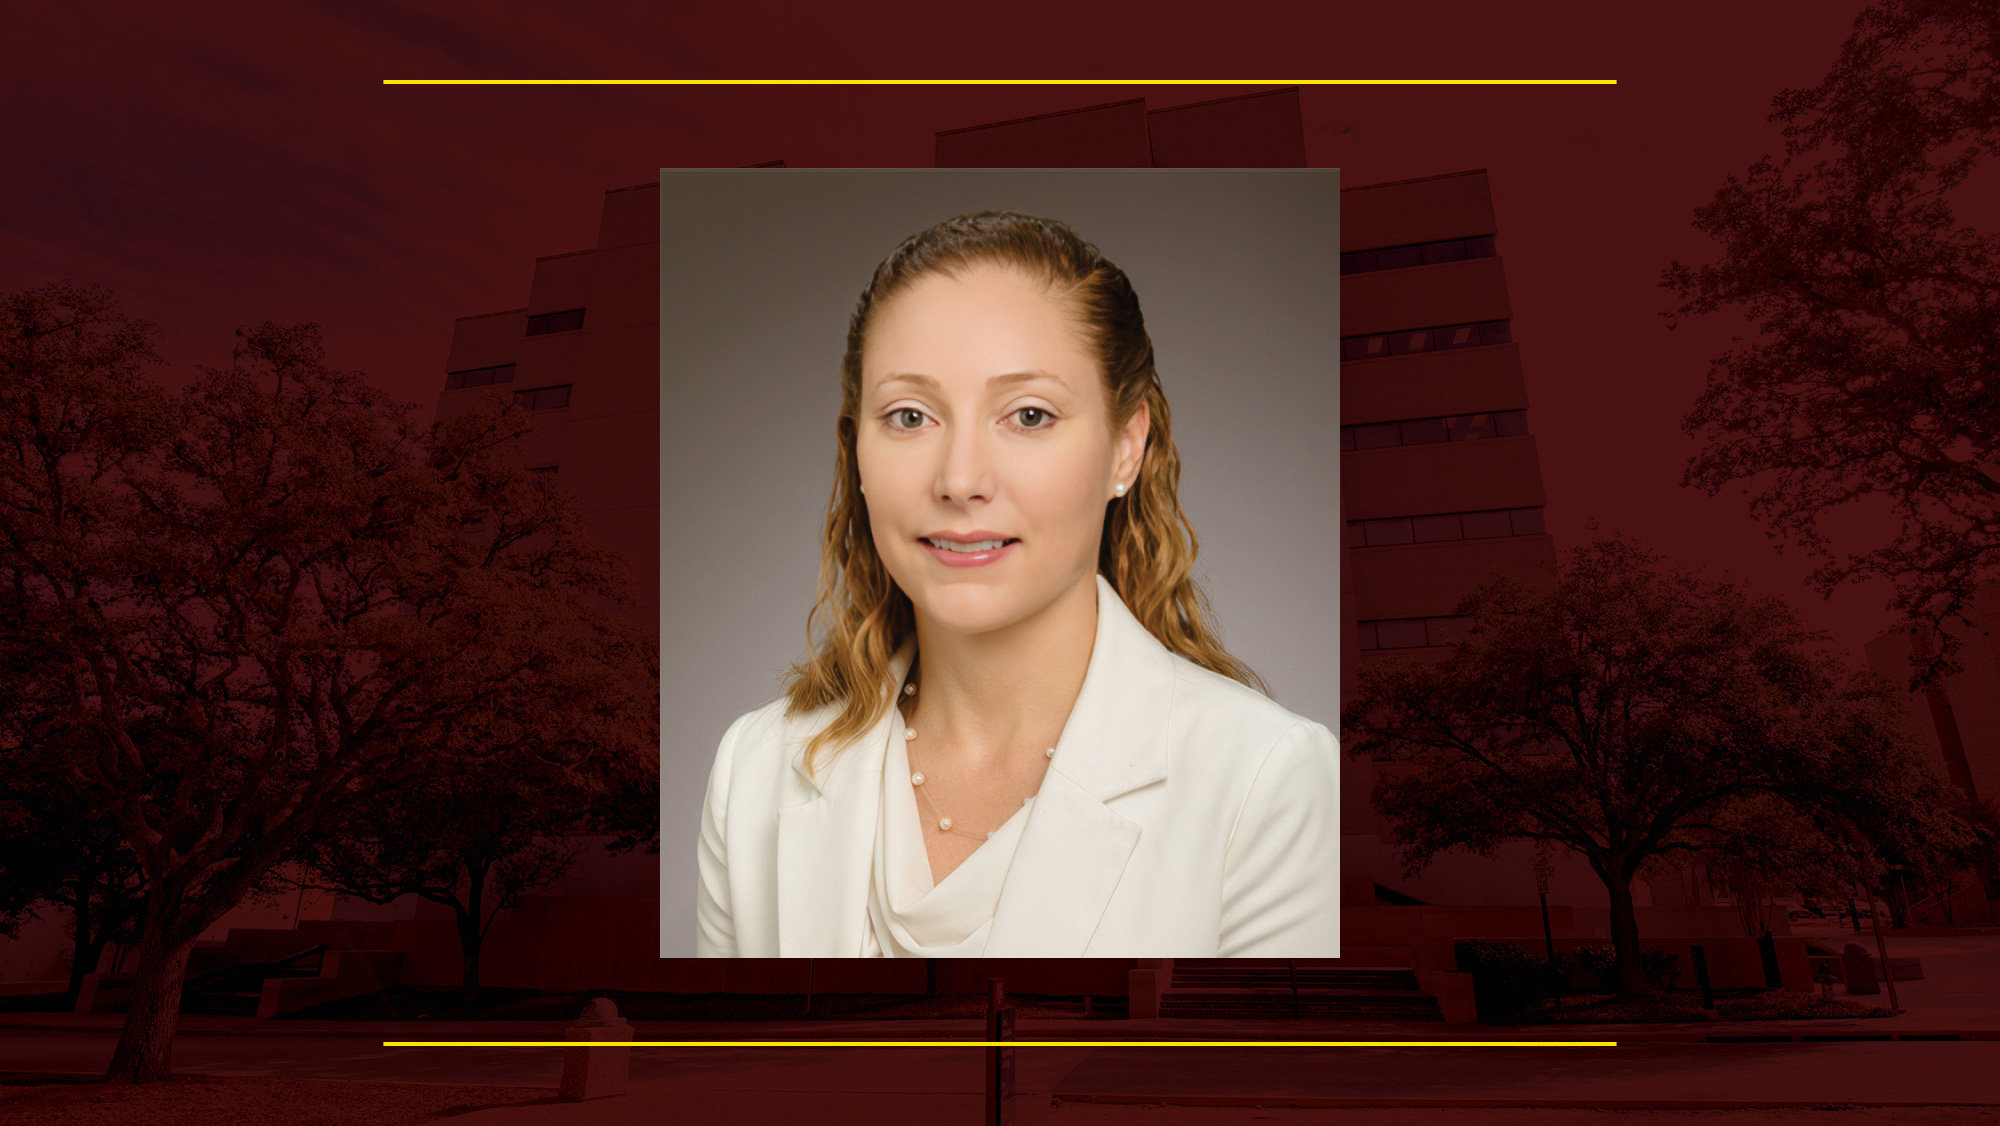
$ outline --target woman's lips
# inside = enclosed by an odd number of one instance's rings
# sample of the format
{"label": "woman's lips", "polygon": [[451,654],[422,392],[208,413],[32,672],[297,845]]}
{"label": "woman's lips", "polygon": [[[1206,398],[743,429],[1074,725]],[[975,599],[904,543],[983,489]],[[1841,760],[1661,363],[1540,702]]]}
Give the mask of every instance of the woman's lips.
{"label": "woman's lips", "polygon": [[987,565],[1011,553],[1018,546],[1019,540],[1010,540],[1000,547],[973,552],[958,551],[935,546],[928,540],[919,540],[925,549],[942,564],[952,567],[975,567]]}

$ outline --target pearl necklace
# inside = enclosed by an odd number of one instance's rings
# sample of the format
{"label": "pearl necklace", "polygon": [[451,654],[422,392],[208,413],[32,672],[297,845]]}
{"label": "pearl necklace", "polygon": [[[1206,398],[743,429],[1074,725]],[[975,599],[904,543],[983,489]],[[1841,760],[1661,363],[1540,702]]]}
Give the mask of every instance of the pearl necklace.
{"label": "pearl necklace", "polygon": [[[914,744],[917,732],[906,723],[903,735],[906,741],[906,755],[912,770],[910,780],[915,792],[921,795],[935,794],[935,785],[928,790],[923,789],[928,779],[915,761]],[[954,831],[954,820],[939,809],[940,815],[936,823],[937,831],[946,833]],[[960,828],[956,830],[962,835],[981,840],[991,839],[997,830],[979,834]],[[913,696],[917,690],[915,683],[906,683],[903,688],[904,697]],[[1057,750],[1052,747],[1045,750],[1045,757],[1052,758]],[[937,808],[937,803],[931,799],[932,808]],[[1024,806],[1031,799],[1023,799]]]}

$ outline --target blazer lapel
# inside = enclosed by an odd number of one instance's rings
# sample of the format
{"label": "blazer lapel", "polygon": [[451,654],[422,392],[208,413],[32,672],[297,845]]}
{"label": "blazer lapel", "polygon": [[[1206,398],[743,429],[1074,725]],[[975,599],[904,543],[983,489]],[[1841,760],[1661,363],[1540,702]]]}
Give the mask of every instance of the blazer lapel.
{"label": "blazer lapel", "polygon": [[[837,709],[829,707],[794,726],[793,793],[799,802],[778,809],[778,957],[855,957],[861,953],[867,920],[866,913],[887,740],[897,713],[892,706],[866,731],[847,744],[821,750],[817,777],[806,772],[803,747],[812,734],[830,722]],[[914,642],[906,641],[891,662],[890,684],[900,684],[914,656]]]}
{"label": "blazer lapel", "polygon": [[1118,796],[1165,779],[1174,672],[1172,655],[1137,621],[1101,574],[1098,584],[1098,625],[1084,683],[1062,734],[1004,882],[986,948],[996,956],[1074,957],[1083,955],[1143,832],[1105,803]]}

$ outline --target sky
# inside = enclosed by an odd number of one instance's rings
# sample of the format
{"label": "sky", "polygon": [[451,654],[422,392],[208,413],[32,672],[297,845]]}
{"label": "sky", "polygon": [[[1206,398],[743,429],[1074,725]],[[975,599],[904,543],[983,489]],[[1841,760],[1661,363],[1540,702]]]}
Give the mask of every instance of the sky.
{"label": "sky", "polygon": [[[1819,81],[1864,5],[1846,0],[1809,3],[1243,4],[1199,10],[1035,2],[993,6],[701,4],[359,3],[203,4],[200,11],[136,4],[33,5],[9,17],[15,44],[31,44],[0,78],[0,292],[67,278],[110,286],[131,312],[158,324],[167,381],[227,359],[235,328],[268,320],[319,322],[332,360],[429,409],[438,393],[454,318],[523,305],[534,258],[593,246],[603,190],[655,180],[660,167],[737,166],[780,159],[795,167],[929,166],[936,131],[1141,96],[1153,109],[1310,79],[1613,78],[1617,86],[1310,86],[1301,94],[1309,165],[1340,168],[1348,186],[1480,168],[1488,170],[1557,546],[1580,544],[1588,521],[1790,601],[1849,658],[1892,623],[1884,584],[1854,586],[1825,601],[1802,583],[1814,561],[1769,539],[1736,493],[1710,497],[1678,483],[1696,443],[1679,428],[1715,357],[1749,327],[1725,314],[1668,331],[1660,274],[1670,261],[1710,261],[1717,248],[1690,225],[1693,208],[1783,142],[1767,115],[1778,91]],[[397,87],[382,78],[819,77],[1133,79],[1116,86],[822,88]],[[1147,83],[1196,77],[1257,83],[1201,90]],[[1857,550],[1880,518],[1863,512],[1847,523]]]}

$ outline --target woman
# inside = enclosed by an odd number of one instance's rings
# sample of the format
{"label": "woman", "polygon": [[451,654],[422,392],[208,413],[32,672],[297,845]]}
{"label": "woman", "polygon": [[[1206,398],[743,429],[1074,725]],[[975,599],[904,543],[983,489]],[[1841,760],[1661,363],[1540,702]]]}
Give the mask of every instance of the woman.
{"label": "woman", "polygon": [[698,954],[726,956],[1333,956],[1337,954],[1337,748],[1332,734],[1248,687],[1257,677],[1221,647],[1190,571],[1198,545],[1177,501],[1178,457],[1138,300],[1124,274],[1062,224],[1010,211],[959,216],[905,240],[878,268],[852,316],[842,371],[837,455],[815,619],[825,627],[810,660],[792,670],[786,696],[737,720],[723,738],[709,782],[699,841]]}

